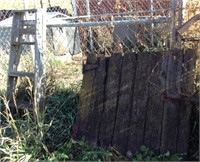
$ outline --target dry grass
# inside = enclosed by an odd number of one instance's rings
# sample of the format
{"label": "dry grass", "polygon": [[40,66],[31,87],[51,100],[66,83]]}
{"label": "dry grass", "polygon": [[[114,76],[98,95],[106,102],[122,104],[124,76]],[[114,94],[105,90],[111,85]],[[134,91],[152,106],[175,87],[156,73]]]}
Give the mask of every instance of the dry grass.
{"label": "dry grass", "polygon": [[[196,15],[200,13],[200,1],[198,0],[191,0],[187,2],[185,9],[185,13],[183,19],[184,22],[188,21],[191,18]],[[183,33],[183,37],[186,38],[199,37],[200,39],[200,23],[198,20],[196,23],[192,24],[188,30],[189,31],[187,31]],[[199,53],[200,51],[200,42],[196,41],[197,42],[184,42],[184,47],[191,48],[199,49]]]}
{"label": "dry grass", "polygon": [[[196,84],[199,88],[200,84],[200,72],[199,74],[200,68],[200,41],[188,41],[182,43],[183,47],[183,48],[188,49],[186,48],[192,49],[196,49],[197,53],[196,68],[196,76],[197,74],[196,80]],[[200,1],[198,0],[189,0],[186,4],[184,12],[183,22],[185,22],[187,21],[194,16],[200,13]],[[198,21],[193,24],[192,24],[188,30],[183,33],[182,37],[185,38],[200,38],[200,21]]]}
{"label": "dry grass", "polygon": [[65,87],[66,88],[73,84],[81,84],[82,78],[83,77],[82,72],[82,60],[83,62],[81,55],[78,56],[79,60],[75,60],[71,57],[65,60],[62,55],[60,59],[59,56],[55,56],[54,54],[48,54],[48,57],[46,57],[46,67],[47,79],[50,75],[51,78],[55,78],[55,81],[57,85],[60,85]]}
{"label": "dry grass", "polygon": [[[58,59],[53,55],[55,54],[48,53],[46,57],[46,63],[45,61],[46,69],[47,81],[47,85],[51,84],[50,81],[59,86],[65,87],[65,88],[69,87],[73,84],[79,84],[80,86],[82,79],[82,60],[80,60],[76,61],[71,59],[72,60],[63,61]],[[8,63],[9,57],[8,59],[8,55],[3,53],[4,52],[0,52],[0,92],[5,92],[7,84]],[[31,55],[32,54],[23,54],[21,58],[18,71],[34,72],[33,61]]]}
{"label": "dry grass", "polygon": [[8,55],[4,55],[0,50],[0,92],[2,92],[6,90],[7,75],[8,63]]}

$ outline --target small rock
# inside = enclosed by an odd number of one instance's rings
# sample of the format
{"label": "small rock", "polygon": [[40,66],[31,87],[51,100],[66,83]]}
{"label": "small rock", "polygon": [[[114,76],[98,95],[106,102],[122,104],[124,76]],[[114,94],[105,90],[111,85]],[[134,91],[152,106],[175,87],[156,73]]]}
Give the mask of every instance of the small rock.
{"label": "small rock", "polygon": [[133,157],[133,155],[131,151],[129,149],[126,154],[126,157],[130,159],[134,158]]}

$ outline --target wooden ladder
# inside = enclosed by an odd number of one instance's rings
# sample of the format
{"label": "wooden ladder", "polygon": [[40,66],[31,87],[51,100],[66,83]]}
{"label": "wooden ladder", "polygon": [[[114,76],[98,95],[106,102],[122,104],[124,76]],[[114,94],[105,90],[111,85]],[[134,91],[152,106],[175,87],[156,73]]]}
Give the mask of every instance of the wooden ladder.
{"label": "wooden ladder", "polygon": [[[14,11],[11,35],[11,42],[8,72],[7,91],[7,98],[11,105],[15,105],[16,108],[27,109],[37,112],[44,109],[45,82],[45,78],[44,76],[45,72],[44,67],[44,57],[46,38],[46,21],[45,16],[46,11],[43,9],[38,10],[34,9],[30,10],[18,10]],[[26,104],[22,102],[14,100],[16,91],[17,81],[19,77],[26,77],[33,78],[34,82],[34,101],[30,104]],[[33,53],[34,71],[30,72],[18,71],[18,67],[20,62],[20,58],[24,47],[28,46],[31,45],[34,52]],[[29,36],[32,35],[34,41],[27,41],[23,39],[24,34]],[[32,13],[34,16],[34,20],[27,20],[26,18],[29,13]]]}

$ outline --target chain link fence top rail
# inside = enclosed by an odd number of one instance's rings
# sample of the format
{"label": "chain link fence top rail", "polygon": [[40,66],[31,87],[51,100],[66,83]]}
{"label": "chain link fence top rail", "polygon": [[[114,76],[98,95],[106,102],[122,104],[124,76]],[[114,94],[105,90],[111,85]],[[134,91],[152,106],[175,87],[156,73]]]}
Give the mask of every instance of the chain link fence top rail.
{"label": "chain link fence top rail", "polygon": [[173,0],[57,0],[59,1],[51,0],[0,0],[0,17],[2,21],[0,23],[0,35],[1,51],[9,53],[10,32],[12,21],[10,17],[12,16],[12,10],[36,8],[47,8],[49,17],[49,21],[54,22],[55,18],[62,17],[61,24],[71,24],[71,26],[66,27],[66,26],[48,27],[47,32],[47,37],[48,49],[58,55],[72,54],[93,52],[97,54],[109,54],[113,52],[130,51],[138,52],[141,51],[157,51],[169,49],[172,31],[172,19],[174,19],[172,12],[173,6]]}

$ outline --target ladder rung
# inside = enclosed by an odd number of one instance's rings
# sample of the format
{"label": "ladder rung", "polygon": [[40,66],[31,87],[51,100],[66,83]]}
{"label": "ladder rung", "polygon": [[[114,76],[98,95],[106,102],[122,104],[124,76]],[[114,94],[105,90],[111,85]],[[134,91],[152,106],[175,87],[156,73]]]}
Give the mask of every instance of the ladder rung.
{"label": "ladder rung", "polygon": [[28,34],[33,35],[37,32],[33,29],[21,29],[20,32],[20,34]]}
{"label": "ladder rung", "polygon": [[34,73],[28,72],[21,72],[17,71],[15,72],[10,72],[9,75],[11,77],[26,77],[24,76],[29,77],[31,77],[29,78],[34,77]]}
{"label": "ladder rung", "polygon": [[27,45],[35,45],[35,42],[12,42],[12,45],[18,45],[22,44]]}
{"label": "ladder rung", "polygon": [[19,13],[28,12],[36,12],[38,10],[36,9],[27,9],[23,10],[13,10],[14,13],[18,13],[19,11]]}
{"label": "ladder rung", "polygon": [[28,102],[20,101],[17,100],[15,105],[13,102],[12,102],[9,103],[10,108],[11,107],[17,107],[19,109],[26,109],[32,111],[33,111],[33,104]]}

